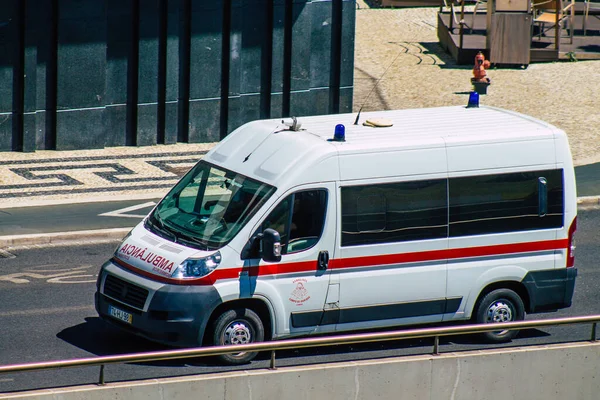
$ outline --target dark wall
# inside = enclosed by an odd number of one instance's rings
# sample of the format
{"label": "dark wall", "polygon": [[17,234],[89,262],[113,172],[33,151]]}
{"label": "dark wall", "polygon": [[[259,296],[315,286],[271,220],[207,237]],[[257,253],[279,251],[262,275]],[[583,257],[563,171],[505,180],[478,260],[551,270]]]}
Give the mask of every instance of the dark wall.
{"label": "dark wall", "polygon": [[238,126],[253,119],[350,112],[352,104],[355,13],[354,1],[331,0],[3,0],[0,5],[0,151],[33,151],[37,149],[85,149],[127,145],[142,146],[161,143],[218,141]]}

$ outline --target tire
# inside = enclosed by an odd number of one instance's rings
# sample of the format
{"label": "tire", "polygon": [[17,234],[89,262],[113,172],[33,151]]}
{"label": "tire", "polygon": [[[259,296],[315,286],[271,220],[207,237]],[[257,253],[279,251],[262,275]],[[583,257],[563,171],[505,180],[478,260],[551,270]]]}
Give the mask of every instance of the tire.
{"label": "tire", "polygon": [[[476,311],[476,323],[488,323],[518,321],[523,320],[525,315],[525,309],[523,301],[518,294],[509,289],[496,289],[484,296],[478,303]],[[501,343],[511,341],[520,332],[517,330],[505,330],[501,331],[495,331],[482,333],[483,338],[488,342],[495,343]]]}
{"label": "tire", "polygon": [[[227,310],[215,320],[212,326],[213,337],[212,338],[212,345],[219,346],[233,344],[241,344],[259,342],[264,341],[264,329],[263,324],[259,316],[252,310],[243,308]],[[240,353],[221,355],[216,358],[221,362],[230,365],[239,365],[248,363],[256,357],[257,352],[244,352]]]}

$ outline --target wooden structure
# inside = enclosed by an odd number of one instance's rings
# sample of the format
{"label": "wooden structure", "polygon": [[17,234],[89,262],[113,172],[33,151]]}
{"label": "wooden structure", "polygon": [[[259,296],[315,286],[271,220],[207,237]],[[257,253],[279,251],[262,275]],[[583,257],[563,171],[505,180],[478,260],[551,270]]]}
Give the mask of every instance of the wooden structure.
{"label": "wooden structure", "polygon": [[514,0],[511,2],[507,0],[488,0],[486,20],[487,22],[486,48],[489,49],[489,55],[490,61],[496,64],[515,64],[528,65],[530,62],[530,51],[531,35],[532,17],[530,13],[530,0]]}
{"label": "wooden structure", "polygon": [[443,4],[443,0],[380,0],[381,7],[393,7],[397,8],[404,7],[415,7],[436,6],[440,6]]}
{"label": "wooden structure", "polygon": [[[584,4],[577,2],[575,7],[573,43],[570,43],[569,35],[562,34],[557,42],[556,29],[553,27],[540,37],[532,25],[525,18],[532,18],[531,14],[510,17],[511,12],[495,10],[493,20],[489,13],[481,10],[474,14],[469,7],[461,13],[460,0],[455,0],[454,14],[449,7],[440,7],[437,24],[439,43],[460,65],[472,64],[477,52],[482,51],[493,64],[500,58],[506,65],[526,65],[530,63],[554,61],[575,58],[579,60],[592,59],[600,59],[600,18],[587,17],[585,37],[583,32],[584,12]],[[519,33],[510,34],[511,26],[520,27]],[[528,49],[530,62],[523,62]],[[512,40],[507,43],[507,36],[511,36]],[[466,0],[468,5],[476,2]],[[460,24],[461,19],[464,23]]]}

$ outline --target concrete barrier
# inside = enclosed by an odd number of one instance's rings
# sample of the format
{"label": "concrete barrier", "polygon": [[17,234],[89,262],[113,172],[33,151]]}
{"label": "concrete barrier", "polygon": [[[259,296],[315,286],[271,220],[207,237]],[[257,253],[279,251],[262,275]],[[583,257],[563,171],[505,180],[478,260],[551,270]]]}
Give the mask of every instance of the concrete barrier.
{"label": "concrete barrier", "polygon": [[242,399],[275,399],[279,400],[298,399],[325,400],[372,399],[450,399],[454,400],[563,399],[596,399],[600,392],[600,341],[442,354],[437,356],[425,355],[297,367],[287,367],[274,370],[256,370],[107,384],[103,386],[92,385],[0,395],[1,399],[71,400],[122,399],[175,400],[196,398],[225,400]]}

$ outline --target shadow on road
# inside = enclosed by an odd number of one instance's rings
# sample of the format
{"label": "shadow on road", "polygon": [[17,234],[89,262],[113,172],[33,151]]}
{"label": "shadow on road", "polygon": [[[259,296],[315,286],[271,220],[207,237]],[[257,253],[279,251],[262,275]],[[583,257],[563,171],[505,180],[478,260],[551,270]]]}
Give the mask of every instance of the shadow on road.
{"label": "shadow on road", "polygon": [[[416,355],[433,353],[434,338],[419,338],[413,339],[298,349],[282,350],[277,352],[277,359],[293,365],[295,360],[303,359],[299,364],[307,364],[336,361],[349,361],[358,359],[387,357],[399,355]],[[58,338],[81,349],[98,356],[117,355],[158,351],[176,349],[164,345],[158,344],[118,329],[96,317],[90,317],[85,319],[84,323],[67,328],[57,334]],[[536,329],[522,330],[514,341],[508,343],[492,345],[484,342],[479,335],[464,335],[440,338],[440,352],[453,351],[473,350],[520,346],[519,341],[534,338],[551,336],[549,333]],[[161,367],[218,367],[219,363],[213,358],[202,357],[186,359],[136,363],[131,364]],[[256,360],[262,366],[270,357],[270,353],[264,352],[259,355]],[[330,356],[337,356],[335,360],[329,360]],[[384,330],[371,330],[370,332],[380,332]],[[329,356],[325,361],[322,356]],[[226,369],[232,370],[231,366]]]}
{"label": "shadow on road", "polygon": [[[393,356],[389,352],[393,352],[397,355],[410,355],[433,354],[434,338],[417,338],[415,339],[410,339],[368,343],[345,345],[278,351],[277,358],[313,357],[319,356],[339,354],[348,354],[347,360],[351,360],[355,359],[354,355],[362,353],[366,354],[373,353],[367,357],[358,357],[361,358],[369,358],[379,352],[386,352],[382,355],[373,357],[375,358]],[[499,344],[491,344],[487,342],[479,335],[474,334],[443,337],[440,338],[440,352],[451,351],[475,350],[521,346],[519,341],[525,339],[538,338],[550,336],[550,334],[537,329],[531,329],[529,330],[522,330],[514,340],[510,342]],[[269,359],[269,353],[264,353],[259,358]],[[372,332],[381,332],[379,331],[369,331]]]}
{"label": "shadow on road", "polygon": [[[175,350],[177,348],[155,343],[146,339],[119,329],[104,321],[98,317],[87,317],[85,322],[65,329],[58,333],[56,337],[87,352],[100,356],[107,356],[160,351]],[[183,360],[168,360],[151,362],[131,363],[129,364],[152,366],[184,367],[190,365],[187,358]],[[195,366],[202,365],[209,366],[213,365],[212,359],[202,358],[201,363],[193,362]],[[197,358],[190,360],[199,361]]]}
{"label": "shadow on road", "polygon": [[113,355],[165,350],[168,348],[134,335],[118,329],[103,321],[98,317],[87,317],[85,322],[65,329],[57,334],[58,338],[74,346],[98,356]]}

